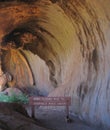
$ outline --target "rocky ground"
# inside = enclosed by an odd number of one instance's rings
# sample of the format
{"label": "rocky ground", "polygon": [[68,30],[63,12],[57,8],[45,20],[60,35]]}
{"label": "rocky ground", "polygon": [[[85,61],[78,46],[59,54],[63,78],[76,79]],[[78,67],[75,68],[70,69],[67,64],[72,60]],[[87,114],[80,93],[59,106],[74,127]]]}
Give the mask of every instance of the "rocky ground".
{"label": "rocky ground", "polygon": [[[31,111],[30,107],[27,107],[27,112],[20,104],[12,103],[14,104],[8,103],[0,103],[0,130],[104,130],[105,129],[100,128],[97,128],[93,126],[91,126],[84,122],[79,120],[78,118],[74,117],[70,114],[70,117],[72,121],[71,123],[67,123],[66,118],[66,113],[63,111],[51,108],[51,107],[43,107],[36,108],[35,115],[36,119],[32,120],[34,119],[30,118],[31,116]],[[108,130],[106,128],[105,130]]]}
{"label": "rocky ground", "polygon": [[46,108],[47,109],[39,108],[36,111],[36,117],[39,123],[46,128],[53,130],[103,130],[103,128],[99,128],[99,127],[97,128],[93,126],[89,125],[88,124],[84,122],[79,120],[78,118],[74,117],[71,115],[70,116],[72,120],[72,122],[71,123],[67,123],[66,120],[65,116],[65,112],[63,111],[52,109]]}
{"label": "rocky ground", "polygon": [[27,114],[24,108],[19,104],[4,103],[0,103],[0,130],[47,130],[47,129],[40,126],[39,125],[36,121],[32,120]]}

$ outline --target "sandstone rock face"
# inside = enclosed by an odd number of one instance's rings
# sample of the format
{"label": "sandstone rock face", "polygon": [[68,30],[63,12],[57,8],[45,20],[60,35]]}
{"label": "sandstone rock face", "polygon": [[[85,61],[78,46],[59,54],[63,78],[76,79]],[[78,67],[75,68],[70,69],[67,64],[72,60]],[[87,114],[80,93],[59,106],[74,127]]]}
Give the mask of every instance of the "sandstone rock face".
{"label": "sandstone rock face", "polygon": [[26,3],[22,3],[18,2],[1,4],[0,13],[0,23],[1,27],[0,32],[0,37],[2,44],[3,53],[2,58],[4,70],[8,71],[13,75],[16,82],[16,86],[20,87],[33,86],[37,87],[40,92],[46,95],[53,96],[72,96],[72,104],[71,111],[77,115],[82,119],[87,121],[93,124],[99,125],[101,124],[105,126],[110,127],[110,100],[109,102],[110,94],[109,95],[110,87],[110,53],[109,55],[110,46],[109,41],[110,43],[110,13],[109,15],[110,7],[110,1],[108,0],[103,1],[103,0],[60,0],[42,0],[34,2]]}

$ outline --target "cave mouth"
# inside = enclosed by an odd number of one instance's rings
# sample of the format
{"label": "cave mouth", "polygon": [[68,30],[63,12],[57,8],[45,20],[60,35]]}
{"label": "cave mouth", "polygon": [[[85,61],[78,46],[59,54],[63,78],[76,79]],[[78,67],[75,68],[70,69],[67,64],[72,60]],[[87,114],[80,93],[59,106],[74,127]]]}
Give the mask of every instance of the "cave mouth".
{"label": "cave mouth", "polygon": [[[57,82],[55,78],[54,79],[55,73],[55,67],[54,63],[50,60],[49,59],[47,60],[44,56],[42,59],[42,52],[40,52],[38,50],[38,53],[41,53],[39,54],[37,54],[37,48],[36,50],[37,46],[42,46],[42,45],[38,45],[39,44],[45,44],[43,40],[37,35],[36,34],[31,32],[27,29],[21,28],[23,29],[16,29],[10,33],[4,36],[2,40],[1,46],[2,54],[3,52],[2,57],[3,64],[6,64],[3,66],[3,70],[5,71],[9,71],[11,74],[10,69],[11,71],[10,61],[8,64],[7,62],[7,58],[11,60],[12,59],[17,60],[15,61],[12,60],[12,62],[16,62],[17,61],[22,57],[22,59],[25,59],[21,61],[24,62],[26,62],[26,67],[27,65],[29,70],[30,68],[30,74],[28,75],[32,75],[33,81],[34,82],[30,84],[32,85],[36,85],[34,79],[35,81],[35,78],[32,71],[33,71],[28,60],[28,58],[27,58],[25,53],[23,52],[30,53],[30,52],[34,55],[38,57],[46,63],[44,64],[48,67],[49,71],[49,78],[52,82],[53,85],[56,89],[57,85]],[[30,86],[26,86],[26,85],[24,86],[28,88]],[[18,63],[21,65],[22,65],[22,63]],[[44,45],[43,45],[44,47],[45,46],[46,49],[46,46]],[[6,59],[4,58],[5,56],[6,58]],[[21,56],[16,56],[19,55]],[[15,78],[14,76],[13,79]],[[30,49],[31,47],[31,51]],[[40,40],[40,43],[39,42]],[[17,66],[16,67],[17,69]]]}
{"label": "cave mouth", "polygon": [[[68,30],[68,26],[64,30],[60,32],[61,28],[62,30],[63,25],[59,22],[55,23],[54,19],[51,18],[51,11],[55,12],[55,19],[59,19],[61,17],[62,22],[66,20],[66,24],[67,26],[70,22],[66,17],[66,16],[63,11],[57,4],[53,6],[54,1],[51,2],[49,1],[46,2],[42,0],[42,2],[36,1],[34,6],[30,1],[30,4],[25,4],[25,2],[20,5],[20,4],[16,2],[9,6],[6,2],[1,10],[2,15],[7,13],[7,20],[5,19],[0,21],[3,26],[3,32],[4,32],[1,39],[2,61],[2,67],[4,71],[8,71],[13,77],[14,81],[13,80],[13,84],[19,87],[25,87],[34,86],[38,84],[38,81],[35,82],[35,79],[39,77],[35,75],[34,70],[35,64],[37,65],[37,63],[35,63],[36,58],[37,57],[44,61],[46,67],[44,67],[49,74],[47,74],[46,85],[42,85],[45,86],[48,84],[54,89],[58,87],[58,86],[62,81],[62,77],[64,78],[66,77],[62,74],[61,65],[61,60],[65,51],[65,47],[63,49],[62,41],[64,37],[68,37],[65,35],[66,30],[69,36],[70,34]],[[68,39],[64,41],[64,45],[68,44]],[[69,38],[72,42],[72,33]],[[33,61],[30,62],[30,58],[29,54],[33,60]],[[4,21],[6,21],[6,25],[3,25]],[[8,10],[12,11],[12,13],[11,14]],[[70,25],[69,28],[70,30],[72,25]],[[48,25],[52,25],[52,27],[50,26],[46,26]],[[11,23],[11,25],[8,24]],[[44,76],[43,79],[45,79]],[[48,11],[47,9],[48,6]],[[5,8],[5,13],[4,11]]]}
{"label": "cave mouth", "polygon": [[[51,60],[47,60],[44,56],[42,59],[42,52],[38,51],[38,54],[37,51],[37,47],[41,47],[43,49],[42,45],[45,44],[44,39],[41,38],[41,34],[40,34],[30,31],[30,29],[24,27],[20,28],[17,28],[12,31],[8,34],[7,34],[2,38],[1,47],[2,55],[1,62],[3,62],[2,64],[2,68],[4,72],[10,72],[13,77],[13,82],[8,84],[9,87],[13,87],[14,86],[19,88],[26,93],[35,95],[46,96],[49,94],[50,90],[49,89],[49,93],[46,89],[47,88],[42,89],[42,87],[38,89],[36,87],[36,89],[32,86],[39,86],[38,84],[39,80],[35,81],[35,78],[39,79],[34,72],[36,70],[32,69],[33,64],[29,63],[34,61],[29,61],[30,58],[27,58],[26,55],[29,57],[30,54],[34,56],[34,57],[38,57],[39,61],[41,60],[42,65],[44,71],[44,67],[47,71],[47,79],[49,83],[51,80],[51,83],[46,84],[47,86],[53,85],[53,89],[52,87],[51,92],[57,86],[57,82],[55,78],[54,79],[55,73],[55,67],[52,61]],[[26,72],[28,74],[27,78],[24,78],[23,76],[24,80],[22,81],[18,81],[22,78],[22,73],[24,76]],[[19,75],[21,74],[21,76],[17,76],[13,73],[16,73],[17,69],[17,67],[20,72]],[[23,71],[26,66],[27,70]],[[32,79],[29,81],[28,77]],[[21,82],[25,81],[24,82],[26,83],[19,83]],[[24,67],[22,64],[24,61]],[[39,67],[40,65],[41,64],[37,65]],[[15,69],[12,68],[15,66]],[[16,80],[16,81],[14,80],[15,78]],[[32,89],[29,88],[32,87]],[[30,49],[31,47],[31,51]],[[43,86],[45,86],[44,84]],[[46,45],[45,46],[46,48]],[[36,53],[33,53],[34,52]],[[18,83],[15,83],[16,82]]]}
{"label": "cave mouth", "polygon": [[[59,50],[60,46],[59,40],[55,39],[57,38],[52,34],[53,33],[41,25],[39,23],[43,21],[45,25],[46,22],[42,20],[41,21],[37,18],[32,16],[31,17],[14,26],[2,37],[1,48],[3,54],[2,55],[2,62],[3,66],[2,66],[4,71],[9,71],[9,73],[11,73],[16,81],[12,81],[14,82],[18,82],[15,84],[19,87],[27,87],[35,85],[37,86],[37,83],[35,83],[35,77],[32,71],[34,71],[32,68],[32,64],[27,60],[29,60],[29,56],[27,53],[31,54],[29,53],[31,52],[34,56],[34,57],[38,56],[42,60],[44,61],[49,70],[49,79],[48,79],[50,83],[53,88],[56,88],[61,81],[60,57],[59,56],[58,52],[53,45],[55,44],[55,45]],[[24,80],[20,77],[24,76],[26,72],[27,74],[25,79],[24,77]],[[21,71],[17,73],[18,70]],[[50,43],[54,42],[53,43],[53,44]],[[25,56],[28,55],[28,57]],[[19,75],[22,74],[22,76]],[[19,67],[16,66],[18,65]],[[20,78],[20,82],[19,80]]]}
{"label": "cave mouth", "polygon": [[109,40],[109,36],[110,32],[109,29],[110,21],[109,0],[104,1],[100,0],[100,2],[88,0],[37,0],[34,4],[23,2],[20,4],[19,0],[15,2],[7,3],[0,3],[0,40],[2,52],[2,66],[4,72],[9,72],[13,77],[12,83],[8,83],[9,86],[16,86],[21,89],[27,89],[30,87],[37,92],[44,96],[71,96],[72,99],[71,112],[75,114],[80,118],[85,121],[92,124],[108,126],[110,128],[110,116],[108,109],[110,108],[109,95],[110,82],[109,65]]}

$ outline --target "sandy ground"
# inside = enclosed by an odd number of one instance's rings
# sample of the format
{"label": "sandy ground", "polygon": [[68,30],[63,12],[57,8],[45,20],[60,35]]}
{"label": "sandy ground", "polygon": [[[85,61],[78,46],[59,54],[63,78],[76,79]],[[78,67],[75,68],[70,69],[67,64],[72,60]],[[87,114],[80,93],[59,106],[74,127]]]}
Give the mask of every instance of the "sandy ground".
{"label": "sandy ground", "polygon": [[71,114],[70,116],[73,121],[71,123],[67,123],[66,120],[65,115],[66,117],[66,113],[64,111],[58,110],[47,108],[37,108],[36,111],[36,115],[35,113],[38,122],[40,122],[38,123],[42,125],[40,126],[44,126],[44,127],[49,129],[52,130],[104,130],[101,128],[97,128],[93,126],[91,126],[81,121],[75,117],[74,118]]}

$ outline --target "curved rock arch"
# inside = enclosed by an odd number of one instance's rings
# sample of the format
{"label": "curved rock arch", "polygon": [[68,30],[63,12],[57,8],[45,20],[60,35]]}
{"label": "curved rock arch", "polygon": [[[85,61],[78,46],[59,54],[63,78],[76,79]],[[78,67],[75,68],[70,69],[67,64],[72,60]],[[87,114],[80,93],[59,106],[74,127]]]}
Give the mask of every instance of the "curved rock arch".
{"label": "curved rock arch", "polygon": [[[104,1],[100,0],[99,1],[81,0],[63,0],[49,1],[41,0],[34,3],[14,3],[10,5],[8,4],[5,6],[0,5],[1,6],[0,13],[0,26],[1,24],[0,37],[2,42],[2,46],[7,46],[10,41],[15,43],[15,47],[16,51],[21,51],[26,57],[29,61],[29,52],[33,53],[32,55],[34,64],[36,61],[36,54],[45,61],[45,67],[47,65],[46,71],[50,74],[50,78],[49,83],[50,87],[48,88],[47,93],[51,96],[59,96],[70,95],[72,98],[72,105],[71,110],[81,118],[94,124],[103,124],[109,126],[110,122],[109,109],[109,78],[110,80],[109,73],[110,68],[109,65],[109,49],[110,47],[109,42],[110,40],[109,35],[110,33],[109,28],[110,24],[109,5],[110,4],[109,0]],[[25,42],[21,44],[21,40],[22,34],[28,33],[33,34],[28,44],[26,37]],[[5,56],[5,52],[3,58],[3,60]],[[24,32],[20,30],[25,30]],[[15,39],[13,40],[13,36]],[[4,62],[8,60],[6,59]],[[32,67],[32,63],[30,66]]]}

